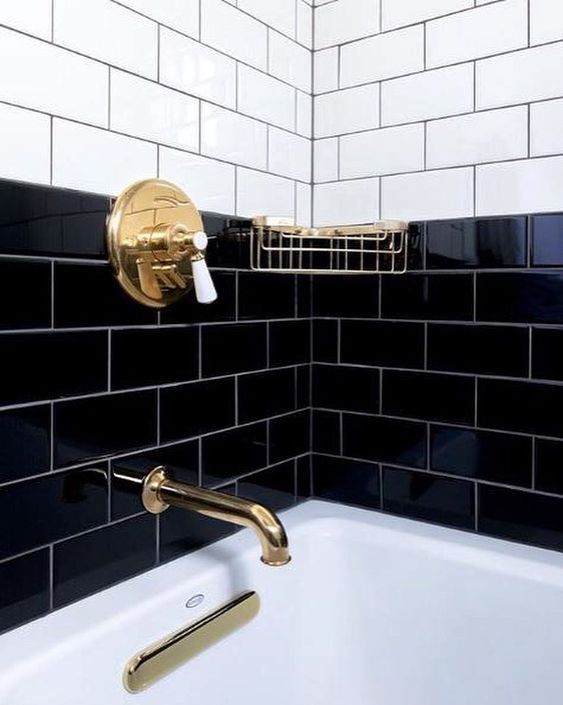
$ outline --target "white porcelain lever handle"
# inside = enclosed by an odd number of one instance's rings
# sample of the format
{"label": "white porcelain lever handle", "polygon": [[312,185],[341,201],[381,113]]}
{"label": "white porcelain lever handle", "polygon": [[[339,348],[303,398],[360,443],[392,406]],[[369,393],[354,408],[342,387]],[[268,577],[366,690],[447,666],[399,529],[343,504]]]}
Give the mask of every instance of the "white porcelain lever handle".
{"label": "white porcelain lever handle", "polygon": [[217,293],[204,257],[203,252],[207,245],[207,236],[202,231],[194,234],[192,242],[194,246],[200,252],[194,257],[192,257],[192,273],[196,298],[199,303],[206,304],[214,302],[217,298]]}

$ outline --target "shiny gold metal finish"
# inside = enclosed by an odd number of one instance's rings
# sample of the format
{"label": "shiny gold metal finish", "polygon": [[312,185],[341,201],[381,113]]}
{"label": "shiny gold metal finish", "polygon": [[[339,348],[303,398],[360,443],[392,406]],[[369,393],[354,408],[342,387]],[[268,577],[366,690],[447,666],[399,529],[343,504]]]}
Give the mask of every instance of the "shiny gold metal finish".
{"label": "shiny gold metal finish", "polygon": [[197,621],[151,645],[131,658],[126,665],[123,674],[123,686],[131,693],[141,692],[163,677],[249,622],[258,614],[260,607],[260,600],[256,591],[247,592]]}
{"label": "shiny gold metal finish", "polygon": [[120,284],[137,301],[148,306],[160,308],[176,301],[193,286],[192,263],[202,260],[207,241],[199,212],[193,202],[180,188],[169,182],[157,179],[150,179],[135,183],[124,191],[116,200],[107,222],[107,237],[110,259]]}
{"label": "shiny gold metal finish", "polygon": [[169,477],[166,467],[160,466],[155,468],[144,478],[141,496],[144,507],[151,513],[160,513],[170,506],[190,510],[209,517],[252,528],[254,529],[260,541],[262,549],[262,561],[269,566],[283,566],[291,560],[288,550],[287,536],[284,528],[277,516],[268,508],[249,500],[175,481]]}

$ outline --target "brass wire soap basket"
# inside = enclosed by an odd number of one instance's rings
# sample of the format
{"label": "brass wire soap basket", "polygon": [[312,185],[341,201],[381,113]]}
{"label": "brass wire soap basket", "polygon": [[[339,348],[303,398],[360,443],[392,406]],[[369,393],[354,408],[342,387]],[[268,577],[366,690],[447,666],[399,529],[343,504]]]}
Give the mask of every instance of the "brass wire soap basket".
{"label": "brass wire soap basket", "polygon": [[408,255],[408,223],[401,221],[380,221],[365,225],[312,228],[293,225],[291,219],[260,216],[254,219],[251,229],[251,270],[280,273],[345,274],[400,274],[406,272]]}

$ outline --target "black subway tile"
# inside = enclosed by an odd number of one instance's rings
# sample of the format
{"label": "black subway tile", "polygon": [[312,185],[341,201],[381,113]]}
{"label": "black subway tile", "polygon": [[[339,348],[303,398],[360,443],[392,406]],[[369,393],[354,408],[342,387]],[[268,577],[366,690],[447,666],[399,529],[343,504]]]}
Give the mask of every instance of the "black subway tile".
{"label": "black subway tile", "polygon": [[202,372],[204,377],[219,376],[257,369],[264,369],[267,365],[267,323],[251,323],[249,324],[217,325],[204,326],[201,331],[202,341]]}
{"label": "black subway tile", "polygon": [[244,423],[285,413],[296,409],[296,391],[295,372],[294,368],[286,368],[282,369],[253,374],[241,375],[238,379],[238,389],[239,423]]}
{"label": "black subway tile", "polygon": [[340,413],[335,411],[331,411],[313,410],[313,435],[312,442],[313,450],[321,453],[336,454],[340,454]]}
{"label": "black subway tile", "polygon": [[162,325],[173,324],[203,322],[226,322],[235,320],[236,314],[236,272],[210,271],[217,292],[218,298],[212,303],[203,305],[197,302],[193,290],[172,305],[163,309],[160,314]]}
{"label": "black subway tile", "polygon": [[299,318],[310,318],[312,314],[312,277],[309,275],[300,275],[296,277],[297,295],[297,314]]}
{"label": "black subway tile", "polygon": [[532,217],[531,221],[532,239],[532,266],[563,266],[563,214],[555,214],[553,215],[540,215]]}
{"label": "black subway tile", "polygon": [[311,328],[309,320],[298,320],[296,321],[283,321],[270,323],[269,330],[270,367],[310,363],[310,348]]}
{"label": "black subway tile", "polygon": [[310,420],[310,412],[307,410],[270,420],[269,436],[270,454],[270,463],[276,463],[282,460],[300,455],[309,451],[310,444],[309,440]]}
{"label": "black subway tile", "polygon": [[240,476],[264,467],[267,463],[267,434],[266,423],[262,422],[228,431],[218,433],[202,438],[202,462],[203,484],[207,486],[228,482]]}
{"label": "black subway tile", "polygon": [[341,361],[345,363],[392,367],[422,368],[424,364],[424,323],[418,323],[375,321],[361,321],[347,320],[341,322]]}
{"label": "black subway tile", "polygon": [[159,553],[161,562],[167,561],[185,554],[199,549],[213,542],[229,536],[238,529],[235,525],[200,515],[194,512],[172,509],[163,513],[160,517],[159,546]]}
{"label": "black subway tile", "polygon": [[296,396],[296,408],[303,408],[311,406],[310,384],[311,376],[311,364],[303,365],[296,368],[296,377],[297,381]]}
{"label": "black subway tile", "polygon": [[250,475],[237,483],[237,490],[240,497],[252,500],[264,505],[274,511],[280,511],[289,507],[295,503],[295,463],[291,461]]}
{"label": "black subway tile", "polygon": [[481,273],[477,275],[477,320],[497,322],[552,323],[563,323],[563,272],[517,272],[515,273]]}
{"label": "black subway tile", "polygon": [[550,441],[542,439],[536,439],[535,444],[535,488],[542,491],[559,494],[563,494],[563,442],[559,441]]}
{"label": "black subway tile", "polygon": [[379,318],[379,276],[371,275],[318,275],[313,277],[313,316],[324,317]]}
{"label": "black subway tile", "polygon": [[532,332],[532,374],[534,378],[545,379],[563,380],[563,329],[558,329],[534,328]]}
{"label": "black subway tile", "polygon": [[434,320],[473,320],[473,275],[468,273],[450,274],[437,274],[427,275],[414,273],[406,275],[382,277],[382,295],[381,314],[382,318]]}
{"label": "black subway tile", "polygon": [[376,509],[380,507],[379,465],[373,463],[357,461],[320,455],[313,455],[313,496],[363,507]]}
{"label": "black subway tile", "polygon": [[238,311],[239,319],[257,319],[290,318],[295,317],[296,291],[295,275],[285,274],[273,274],[254,272],[239,272]]}
{"label": "black subway tile", "polygon": [[20,261],[2,260],[0,264],[0,296],[1,300],[10,304],[3,306],[0,316],[0,329],[48,328],[51,324],[51,264],[47,262]]}
{"label": "black subway tile", "polygon": [[318,319],[313,321],[313,358],[315,362],[319,362],[338,363],[338,335],[339,321],[332,319]]}
{"label": "black subway tile", "polygon": [[459,528],[472,529],[474,525],[474,493],[473,482],[435,476],[427,473],[386,467],[383,470],[383,508],[396,514]]}
{"label": "black subway tile", "polygon": [[304,501],[310,498],[312,493],[311,490],[311,454],[307,454],[309,455],[296,459],[296,500],[299,502]]}
{"label": "black subway tile", "polygon": [[0,413],[0,483],[20,479],[32,475],[41,473],[49,470],[50,456],[50,409],[48,405],[10,409]]}
{"label": "black subway tile", "polygon": [[43,549],[11,560],[0,563],[0,631],[14,628],[49,611],[50,597],[50,570],[49,549]]}
{"label": "black subway tile", "polygon": [[317,407],[331,409],[375,413],[379,412],[379,370],[366,368],[328,365],[313,365],[313,405]]}

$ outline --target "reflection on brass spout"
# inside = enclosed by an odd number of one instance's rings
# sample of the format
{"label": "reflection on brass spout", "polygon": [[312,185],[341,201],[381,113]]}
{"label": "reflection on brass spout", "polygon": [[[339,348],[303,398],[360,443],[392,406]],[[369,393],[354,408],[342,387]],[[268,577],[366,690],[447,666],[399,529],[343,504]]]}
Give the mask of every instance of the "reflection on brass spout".
{"label": "reflection on brass spout", "polygon": [[284,527],[276,515],[266,507],[249,500],[175,481],[169,476],[165,467],[159,466],[151,471],[144,479],[141,498],[144,506],[149,512],[159,513],[172,506],[193,511],[212,518],[253,528],[258,536],[262,549],[262,561],[269,566],[279,566],[287,564],[291,560],[288,550],[288,542]]}

